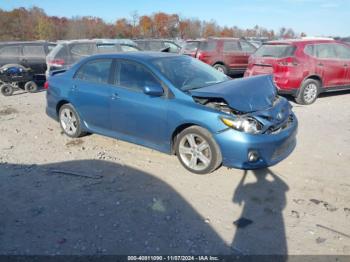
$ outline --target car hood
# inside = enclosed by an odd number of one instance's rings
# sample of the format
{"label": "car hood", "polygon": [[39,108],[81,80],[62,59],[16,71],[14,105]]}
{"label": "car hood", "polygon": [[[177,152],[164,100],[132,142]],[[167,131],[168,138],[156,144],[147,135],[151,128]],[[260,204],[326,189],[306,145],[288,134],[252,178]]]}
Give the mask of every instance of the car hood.
{"label": "car hood", "polygon": [[262,76],[258,76],[242,79],[232,80],[209,86],[189,91],[193,97],[206,98],[221,98],[225,100],[231,108],[246,113],[264,110],[272,107],[277,96],[277,91],[275,86],[273,83],[271,75],[264,75]]}

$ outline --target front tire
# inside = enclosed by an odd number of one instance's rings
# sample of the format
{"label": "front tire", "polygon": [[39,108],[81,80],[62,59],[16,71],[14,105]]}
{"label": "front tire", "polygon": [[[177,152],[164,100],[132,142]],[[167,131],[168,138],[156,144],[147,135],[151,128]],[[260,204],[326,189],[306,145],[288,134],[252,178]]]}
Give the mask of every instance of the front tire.
{"label": "front tire", "polygon": [[175,147],[176,154],[181,164],[188,170],[193,173],[198,174],[207,174],[212,172],[220,166],[222,162],[222,157],[220,149],[216,142],[213,138],[210,132],[203,128],[198,126],[192,126],[182,131],[178,136],[176,140]]}
{"label": "front tire", "polygon": [[228,71],[227,67],[225,65],[219,64],[215,64],[213,67],[220,72],[221,72],[227,75]]}
{"label": "front tire", "polygon": [[79,116],[74,108],[71,104],[65,104],[60,108],[59,113],[59,119],[60,125],[64,133],[68,136],[72,138],[77,138],[83,136],[84,134],[81,129],[81,122]]}
{"label": "front tire", "polygon": [[4,84],[0,86],[1,94],[5,96],[10,96],[12,95],[14,91],[14,87],[12,85],[8,84]]}
{"label": "front tire", "polygon": [[308,80],[304,81],[296,98],[295,99],[298,104],[307,105],[309,105],[315,102],[320,92],[320,89],[321,85],[319,81],[312,79],[306,79]]}

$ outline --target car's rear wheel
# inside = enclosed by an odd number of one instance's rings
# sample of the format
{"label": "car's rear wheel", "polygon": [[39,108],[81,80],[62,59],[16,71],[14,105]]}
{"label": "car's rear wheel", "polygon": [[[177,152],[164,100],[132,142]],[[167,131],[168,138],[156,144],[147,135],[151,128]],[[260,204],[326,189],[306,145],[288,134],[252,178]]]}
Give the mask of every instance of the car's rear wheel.
{"label": "car's rear wheel", "polygon": [[321,86],[319,81],[312,79],[307,79],[302,85],[298,94],[296,98],[295,99],[298,104],[307,105],[309,105],[315,102],[319,94],[320,90],[320,86]]}
{"label": "car's rear wheel", "polygon": [[213,138],[210,132],[203,128],[198,126],[191,126],[180,133],[177,137],[175,145],[175,148],[177,156],[182,165],[188,170],[194,173],[199,174],[205,174],[210,173],[217,169],[221,165],[222,161],[221,151],[219,147]]}
{"label": "car's rear wheel", "polygon": [[26,85],[24,87],[25,91],[30,92],[28,93],[33,93],[37,91],[38,90],[38,86],[34,81],[30,81],[24,84]]}
{"label": "car's rear wheel", "polygon": [[12,85],[8,84],[4,84],[0,86],[1,94],[5,96],[10,96],[12,95],[14,91],[14,87]]}
{"label": "car's rear wheel", "polygon": [[59,111],[59,121],[62,129],[65,134],[70,137],[75,138],[82,136],[84,134],[81,129],[81,122],[79,116],[74,108],[71,104],[65,104],[63,105],[62,105]]}
{"label": "car's rear wheel", "polygon": [[215,64],[213,67],[220,72],[221,72],[225,74],[229,73],[228,72],[228,70],[226,66],[221,64]]}

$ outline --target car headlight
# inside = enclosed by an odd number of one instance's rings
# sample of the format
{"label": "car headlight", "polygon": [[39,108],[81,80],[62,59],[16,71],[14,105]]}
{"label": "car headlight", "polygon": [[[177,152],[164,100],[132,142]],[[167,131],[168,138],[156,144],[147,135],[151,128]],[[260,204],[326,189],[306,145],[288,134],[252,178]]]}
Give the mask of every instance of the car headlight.
{"label": "car headlight", "polygon": [[239,131],[252,134],[258,134],[261,132],[262,128],[262,124],[255,119],[251,117],[238,117],[234,119],[221,117],[221,121],[227,126],[236,130]]}

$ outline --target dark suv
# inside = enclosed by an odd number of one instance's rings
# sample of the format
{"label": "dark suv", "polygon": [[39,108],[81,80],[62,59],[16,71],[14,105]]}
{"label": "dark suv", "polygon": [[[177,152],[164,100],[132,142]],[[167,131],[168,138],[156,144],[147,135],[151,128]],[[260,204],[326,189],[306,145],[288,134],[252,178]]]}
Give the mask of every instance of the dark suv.
{"label": "dark suv", "polygon": [[247,41],[243,39],[233,38],[210,38],[206,40],[188,40],[182,50],[182,53],[196,58],[212,66],[218,70],[226,74],[243,74],[248,66],[248,59],[250,55],[256,51],[256,47],[255,47]]}
{"label": "dark suv", "polygon": [[48,77],[51,71],[65,68],[69,67],[76,62],[83,58],[94,54],[109,53],[114,53],[136,51],[141,51],[137,46],[137,44],[130,40],[124,39],[94,39],[92,40],[79,40],[59,41],[57,45],[48,55],[46,59],[47,67],[46,76]]}
{"label": "dark suv", "polygon": [[140,39],[138,40],[134,40],[137,44],[140,49],[146,51],[166,51],[172,53],[179,53],[181,49],[181,47],[173,41],[169,40],[159,39]]}
{"label": "dark suv", "polygon": [[31,42],[0,42],[0,67],[7,64],[18,64],[31,69],[35,75],[40,75],[44,76],[46,68],[46,55],[54,48],[56,44],[43,41],[35,41]]}

